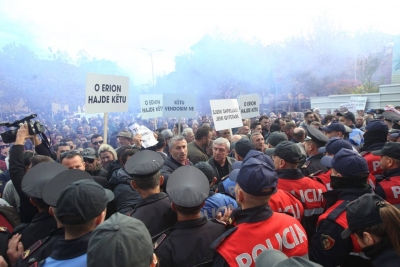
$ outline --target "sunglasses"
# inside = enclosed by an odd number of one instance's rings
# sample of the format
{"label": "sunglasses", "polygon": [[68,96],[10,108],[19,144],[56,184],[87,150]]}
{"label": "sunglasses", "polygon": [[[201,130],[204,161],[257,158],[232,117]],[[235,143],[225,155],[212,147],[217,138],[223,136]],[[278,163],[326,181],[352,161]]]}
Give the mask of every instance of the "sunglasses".
{"label": "sunglasses", "polygon": [[101,141],[97,141],[92,143],[94,145],[103,144],[104,141],[102,139]]}
{"label": "sunglasses", "polygon": [[84,156],[83,160],[84,158],[84,162],[93,163],[94,161],[94,159],[92,158],[85,158]]}
{"label": "sunglasses", "polygon": [[11,146],[9,145],[1,145],[0,148],[1,149],[7,148]]}
{"label": "sunglasses", "polygon": [[71,151],[67,151],[61,154],[60,157],[60,161],[61,161],[66,157],[70,155],[81,155],[81,152],[78,150],[69,150]]}

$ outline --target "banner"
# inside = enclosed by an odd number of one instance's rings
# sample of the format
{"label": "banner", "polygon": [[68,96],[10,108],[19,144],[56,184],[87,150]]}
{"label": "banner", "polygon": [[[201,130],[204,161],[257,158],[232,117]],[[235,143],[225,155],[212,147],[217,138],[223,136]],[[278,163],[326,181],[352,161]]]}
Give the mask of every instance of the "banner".
{"label": "banner", "polygon": [[210,100],[211,111],[216,131],[234,128],[243,126],[241,115],[237,99],[223,99],[219,100]]}
{"label": "banner", "polygon": [[364,111],[365,109],[365,108],[367,101],[367,97],[359,97],[351,96],[350,99],[350,103],[355,103],[356,105],[356,110],[360,110]]}
{"label": "banner", "polygon": [[188,117],[195,118],[197,114],[196,113],[196,95],[188,95],[164,94],[163,103],[163,117]]}
{"label": "banner", "polygon": [[142,147],[146,148],[149,147],[156,145],[158,142],[154,137],[153,132],[149,129],[146,127],[142,125],[142,126],[135,123],[129,127],[130,130],[133,134],[134,137],[137,134],[141,134],[142,138]]}
{"label": "banner", "polygon": [[357,112],[356,103],[344,103],[340,105],[340,110],[342,113],[342,107],[346,108],[347,110],[351,112],[355,115],[357,115]]}
{"label": "banner", "polygon": [[259,106],[260,104],[260,98],[258,94],[250,94],[246,95],[239,95],[238,97],[238,101],[241,113],[241,115],[242,119],[253,118],[259,116],[260,116]]}
{"label": "banner", "polygon": [[142,119],[147,119],[159,117],[163,117],[163,95],[161,94],[149,94],[147,95],[141,95],[139,96],[140,100],[141,114]]}
{"label": "banner", "polygon": [[96,113],[115,112],[127,112],[129,106],[128,102],[129,96],[129,78],[127,77],[110,75],[88,73],[86,77],[86,96],[85,113],[88,114]]}

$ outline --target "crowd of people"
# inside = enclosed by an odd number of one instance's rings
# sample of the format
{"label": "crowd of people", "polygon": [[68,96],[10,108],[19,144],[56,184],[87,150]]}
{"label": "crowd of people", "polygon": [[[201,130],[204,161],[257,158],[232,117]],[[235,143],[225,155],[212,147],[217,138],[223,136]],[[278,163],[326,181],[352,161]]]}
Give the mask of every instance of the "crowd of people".
{"label": "crowd of people", "polygon": [[[323,116],[318,109],[308,110],[303,113],[285,112],[264,114],[256,118],[244,119],[241,127],[216,131],[212,117],[204,116],[197,118],[160,118],[156,120],[142,120],[126,114],[111,114],[107,127],[103,126],[103,118],[96,116],[88,118],[60,113],[53,118],[39,116],[41,123],[46,126],[47,135],[31,135],[28,123],[23,123],[15,132],[15,143],[0,142],[0,266],[250,266],[400,266],[400,107],[387,106],[383,109],[362,111],[355,114],[344,109],[328,111]],[[135,123],[145,126],[153,132],[156,144],[148,147],[140,133],[133,134],[128,127]],[[8,114],[9,121],[20,119],[17,114]],[[106,139],[103,131],[106,127],[108,134]],[[2,127],[1,132],[10,130]]]}

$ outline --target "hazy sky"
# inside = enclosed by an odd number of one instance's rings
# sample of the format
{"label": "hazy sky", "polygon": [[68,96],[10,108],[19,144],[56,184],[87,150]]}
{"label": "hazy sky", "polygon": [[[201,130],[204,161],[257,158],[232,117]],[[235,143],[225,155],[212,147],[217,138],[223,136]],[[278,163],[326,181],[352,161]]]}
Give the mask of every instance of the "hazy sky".
{"label": "hazy sky", "polygon": [[[312,21],[319,15],[325,13],[339,25],[343,30],[354,31],[361,29],[373,28],[391,34],[400,34],[400,18],[396,1],[348,1],[298,0],[268,1],[223,1],[219,0],[207,1],[174,1],[170,0],[144,1],[121,0],[107,1],[72,0],[67,1],[42,0],[38,1],[16,1],[0,0],[0,15],[1,19],[0,32],[1,44],[11,41],[29,43],[33,47],[46,49],[50,47],[68,51],[73,57],[80,50],[86,50],[92,57],[109,59],[116,62],[127,71],[135,75],[135,84],[148,83],[151,78],[151,70],[150,57],[142,48],[153,50],[163,49],[163,52],[154,53],[154,69],[156,75],[174,71],[174,56],[190,51],[190,47],[198,41],[204,34],[219,31],[225,34],[251,39],[255,37],[266,43],[309,31]],[[8,27],[6,23],[12,23],[13,27]],[[14,26],[18,26],[18,31],[14,32]]]}

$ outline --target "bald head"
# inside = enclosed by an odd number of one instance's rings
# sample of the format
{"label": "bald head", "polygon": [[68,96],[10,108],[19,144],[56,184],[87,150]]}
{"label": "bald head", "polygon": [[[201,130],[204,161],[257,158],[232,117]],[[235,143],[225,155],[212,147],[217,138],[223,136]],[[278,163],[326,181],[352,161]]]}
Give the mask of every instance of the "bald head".
{"label": "bald head", "polygon": [[299,128],[295,128],[293,132],[292,138],[297,141],[299,142],[303,142],[305,138],[305,130],[303,128],[297,127]]}

